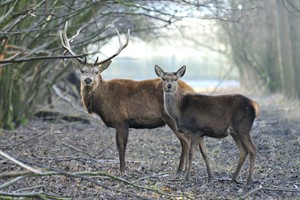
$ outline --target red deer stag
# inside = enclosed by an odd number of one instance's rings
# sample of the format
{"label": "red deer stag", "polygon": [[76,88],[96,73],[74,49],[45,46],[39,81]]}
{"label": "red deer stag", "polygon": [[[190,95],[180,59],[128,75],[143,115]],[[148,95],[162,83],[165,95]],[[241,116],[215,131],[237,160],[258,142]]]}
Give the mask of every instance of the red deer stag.
{"label": "red deer stag", "polygon": [[[99,115],[106,126],[116,129],[116,141],[119,154],[121,172],[125,172],[125,152],[128,139],[128,128],[154,128],[162,126],[166,124],[171,128],[179,139],[182,147],[181,156],[178,171],[182,171],[187,168],[190,139],[187,135],[178,131],[175,124],[171,118],[165,113],[163,103],[163,97],[162,82],[159,78],[140,81],[136,81],[127,79],[115,79],[107,81],[103,80],[101,73],[108,68],[112,58],[116,57],[127,45],[129,40],[129,30],[126,37],[126,41],[123,45],[118,32],[120,47],[117,52],[111,56],[99,62],[89,63],[82,59],[77,57],[72,61],[79,63],[81,67],[81,95],[83,103],[89,114],[95,113]],[[70,40],[75,38],[68,39],[66,35],[67,29],[67,23],[63,32],[59,32],[62,44],[66,51],[75,56],[77,55],[71,50]],[[193,91],[191,87],[181,80],[178,87],[180,92]]]}
{"label": "red deer stag", "polygon": [[252,100],[244,96],[237,94],[231,95],[209,96],[198,94],[184,94],[178,93],[178,80],[185,74],[186,66],[181,67],[177,72],[170,73],[165,72],[158,66],[156,64],[155,69],[156,74],[163,80],[164,102],[164,107],[169,116],[175,121],[179,131],[188,132],[191,136],[191,144],[189,156],[189,164],[186,176],[186,180],[189,180],[192,166],[192,161],[196,147],[199,143],[200,150],[205,161],[208,175],[209,182],[213,178],[207,156],[207,149],[203,137],[206,136],[216,138],[223,138],[229,135],[231,135],[239,149],[240,152],[238,165],[232,180],[233,181],[237,182],[237,178],[248,152],[250,156],[250,164],[249,175],[247,181],[247,185],[251,184],[253,180],[253,174],[257,150],[251,138],[250,133],[254,120],[258,116],[259,108],[258,104]]}

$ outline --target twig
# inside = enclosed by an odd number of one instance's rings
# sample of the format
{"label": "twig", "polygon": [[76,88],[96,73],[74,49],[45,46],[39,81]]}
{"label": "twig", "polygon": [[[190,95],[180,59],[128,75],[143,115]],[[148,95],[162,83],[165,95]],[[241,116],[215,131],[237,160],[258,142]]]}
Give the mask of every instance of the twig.
{"label": "twig", "polygon": [[19,189],[13,192],[18,192],[22,191],[31,190],[39,188],[42,188],[46,186],[44,185],[39,185],[35,186],[24,188]]}
{"label": "twig", "polygon": [[85,181],[89,182],[94,183],[94,184],[106,189],[111,190],[117,193],[128,194],[126,195],[138,197],[140,199],[147,199],[147,198],[140,196],[136,194],[110,187],[95,180],[85,176],[80,175],[80,173],[71,173],[49,167],[41,164],[29,162],[30,161],[21,160],[25,163],[29,163],[45,169],[51,170],[51,171],[43,173],[44,174],[34,174],[23,176],[26,177],[32,177],[41,176],[60,175],[64,175],[68,177],[75,178],[79,178]]}
{"label": "twig", "polygon": [[0,64],[15,63],[19,63],[32,61],[39,60],[56,59],[66,59],[79,57],[83,57],[89,55],[87,54],[80,54],[82,55],[70,56],[72,55],[68,56],[43,56],[31,58],[17,59],[4,60],[0,60]]}
{"label": "twig", "polygon": [[300,192],[300,190],[296,190],[285,188],[275,188],[263,187],[261,184],[260,186],[248,192],[248,193],[241,197],[241,199],[244,199],[257,192],[261,190],[274,191],[279,191],[294,192]]}
{"label": "twig", "polygon": [[168,172],[162,173],[146,176],[136,180],[132,181],[132,183],[134,183],[150,178],[157,177],[167,175],[169,175],[169,173]]}
{"label": "twig", "polygon": [[0,178],[9,178],[21,176],[32,174],[32,172],[28,171],[11,171],[13,172],[0,173]]}
{"label": "twig", "polygon": [[42,174],[44,172],[39,171],[41,170],[35,169],[21,162],[10,156],[1,150],[0,151],[0,155],[1,155],[6,158],[20,166],[34,173],[38,174]]}
{"label": "twig", "polygon": [[101,151],[92,157],[95,158],[100,155],[111,146],[114,142],[111,142],[108,146]]}
{"label": "twig", "polygon": [[3,149],[4,150],[11,149],[9,148],[14,147],[15,149],[15,147],[23,144],[31,140],[36,139],[36,138],[41,136],[48,132],[50,128],[49,128],[43,132],[42,133],[35,136],[19,143],[12,146],[13,145],[8,146]]}
{"label": "twig", "polygon": [[71,198],[66,198],[52,195],[42,192],[37,192],[21,193],[7,193],[0,191],[0,197],[1,199],[5,197],[37,197],[41,199],[48,199],[65,200],[69,199]]}
{"label": "twig", "polygon": [[[158,188],[152,188],[139,185],[132,183],[134,182],[127,181],[127,180],[113,175],[109,173],[103,171],[91,172],[87,171],[83,172],[72,173],[60,172],[54,172],[48,171],[50,172],[45,172],[42,174],[36,174],[26,175],[27,177],[34,176],[34,177],[41,176],[49,176],[62,175],[66,175],[78,178],[81,178],[97,184],[98,186],[99,184],[100,183],[92,179],[85,177],[86,176],[103,176],[108,177],[112,179],[132,186],[136,188],[142,189],[158,193],[159,194],[170,197],[181,197],[184,195],[182,194],[178,194],[180,195],[175,194],[171,194],[160,191]],[[187,198],[192,199],[191,197],[185,195]]]}
{"label": "twig", "polygon": [[228,71],[224,76],[225,77],[222,77],[217,86],[215,86],[214,90],[209,94],[214,94],[225,80],[226,78],[227,80],[227,78],[230,74],[234,68],[233,64],[230,69]]}
{"label": "twig", "polygon": [[[66,157],[39,157],[36,159],[50,159],[52,161],[56,161],[60,162],[74,160],[81,162],[91,161],[99,163],[117,163],[120,161],[117,159],[110,159],[112,160],[106,159],[97,159],[93,158],[75,157],[68,156]],[[129,160],[127,162],[134,163],[138,163],[141,161],[137,161]]]}
{"label": "twig", "polygon": [[118,177],[106,172],[101,171],[93,172],[83,172],[71,173],[63,171],[39,164],[35,163],[31,163],[27,161],[23,161],[23,162],[32,164],[45,169],[51,170],[52,171],[45,172],[42,174],[36,174],[26,175],[26,177],[31,177],[57,175],[64,175],[70,177],[79,178],[86,181],[91,182],[106,189],[112,190],[116,192],[120,192],[128,195],[137,197],[143,199],[146,197],[142,197],[136,194],[131,193],[116,189],[103,184],[91,178],[87,177],[87,175],[92,176],[105,176],[118,181],[137,188],[154,192],[158,193],[158,194],[170,197],[182,197],[184,196],[190,199],[194,199],[193,198],[185,194],[178,194],[180,195],[166,193],[159,190],[160,189],[154,188],[146,187],[135,184],[122,178]]}
{"label": "twig", "polygon": [[69,104],[77,111],[82,114],[83,114],[84,117],[87,117],[87,119],[94,122],[98,123],[100,122],[93,117],[85,112],[85,111],[81,109],[76,106],[75,105],[71,99],[63,95],[60,89],[55,85],[52,86],[52,87],[55,93],[62,99]]}
{"label": "twig", "polygon": [[16,178],[5,183],[1,185],[0,184],[0,189],[3,189],[13,184],[14,184],[14,183],[26,178],[28,176],[20,176]]}
{"label": "twig", "polygon": [[67,147],[77,151],[86,155],[92,158],[93,158],[93,156],[87,153],[82,150],[68,144],[61,142],[57,142]]}

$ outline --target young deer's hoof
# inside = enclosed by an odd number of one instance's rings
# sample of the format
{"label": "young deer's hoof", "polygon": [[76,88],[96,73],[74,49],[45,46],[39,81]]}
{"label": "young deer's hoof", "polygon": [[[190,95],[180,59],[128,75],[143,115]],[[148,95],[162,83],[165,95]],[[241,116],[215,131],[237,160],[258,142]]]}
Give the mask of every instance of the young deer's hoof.
{"label": "young deer's hoof", "polygon": [[182,175],[186,174],[186,172],[184,171],[177,170],[177,174],[181,176]]}
{"label": "young deer's hoof", "polygon": [[212,177],[208,177],[208,183],[212,183]]}
{"label": "young deer's hoof", "polygon": [[253,179],[248,179],[246,183],[246,187],[250,187],[253,183]]}
{"label": "young deer's hoof", "polygon": [[239,185],[243,183],[239,181],[238,181],[235,179],[231,179],[231,182],[234,183],[239,184]]}
{"label": "young deer's hoof", "polygon": [[185,182],[186,180],[188,182],[190,179],[190,175],[188,173],[185,178]]}

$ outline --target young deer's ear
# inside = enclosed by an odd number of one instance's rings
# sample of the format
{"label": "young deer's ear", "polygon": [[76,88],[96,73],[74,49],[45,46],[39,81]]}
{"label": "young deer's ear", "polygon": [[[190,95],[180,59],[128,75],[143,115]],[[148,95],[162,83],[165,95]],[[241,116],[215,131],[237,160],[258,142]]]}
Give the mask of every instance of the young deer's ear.
{"label": "young deer's ear", "polygon": [[108,68],[112,61],[110,60],[106,62],[101,64],[98,66],[99,70],[100,73],[106,69]]}
{"label": "young deer's ear", "polygon": [[165,74],[165,72],[157,65],[155,65],[155,71],[158,77],[162,78]]}
{"label": "young deer's ear", "polygon": [[181,67],[176,73],[177,78],[179,79],[184,76],[186,70],[186,66],[185,65]]}

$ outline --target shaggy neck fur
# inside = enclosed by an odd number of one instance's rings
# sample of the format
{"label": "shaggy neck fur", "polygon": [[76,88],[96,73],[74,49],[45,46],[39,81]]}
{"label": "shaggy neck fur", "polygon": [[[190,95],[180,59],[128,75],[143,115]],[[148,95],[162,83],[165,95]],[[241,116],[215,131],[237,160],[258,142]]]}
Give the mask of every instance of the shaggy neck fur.
{"label": "shaggy neck fur", "polygon": [[173,120],[178,121],[179,115],[179,108],[181,101],[181,96],[182,96],[179,92],[173,93],[168,93],[164,92],[164,107],[167,113]]}
{"label": "shaggy neck fur", "polygon": [[102,104],[102,95],[105,94],[106,86],[105,88],[106,83],[100,78],[98,83],[91,87],[83,86],[85,85],[81,84],[81,93],[82,101],[88,112],[88,113],[93,114],[91,113],[96,113],[100,115],[103,114],[98,112],[101,110],[100,107]]}

